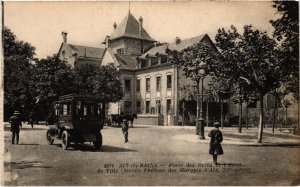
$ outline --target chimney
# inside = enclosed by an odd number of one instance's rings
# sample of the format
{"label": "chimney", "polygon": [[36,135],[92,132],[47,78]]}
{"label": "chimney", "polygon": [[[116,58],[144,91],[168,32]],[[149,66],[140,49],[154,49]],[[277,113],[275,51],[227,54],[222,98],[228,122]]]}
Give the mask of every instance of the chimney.
{"label": "chimney", "polygon": [[141,16],[139,19],[139,35],[142,36],[143,20],[143,19]]}
{"label": "chimney", "polygon": [[60,33],[62,34],[63,43],[67,43],[67,33],[65,32]]}
{"label": "chimney", "polygon": [[114,31],[117,27],[117,25],[115,21],[113,25]]}
{"label": "chimney", "polygon": [[176,37],[175,42],[176,45],[180,44],[181,40],[179,37]]}
{"label": "chimney", "polygon": [[106,36],[105,41],[105,47],[108,48],[109,46],[109,44],[110,36]]}

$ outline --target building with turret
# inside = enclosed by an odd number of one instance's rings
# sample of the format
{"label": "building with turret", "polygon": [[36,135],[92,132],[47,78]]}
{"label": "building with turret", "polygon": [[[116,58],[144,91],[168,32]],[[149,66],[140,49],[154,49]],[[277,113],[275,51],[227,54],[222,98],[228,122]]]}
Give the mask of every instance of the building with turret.
{"label": "building with turret", "polygon": [[179,100],[179,89],[189,84],[192,91],[193,82],[185,78],[179,68],[168,62],[168,57],[166,53],[166,49],[177,50],[181,50],[199,42],[205,42],[214,45],[207,34],[184,40],[180,40],[177,36],[173,43],[167,43],[161,44],[151,37],[143,27],[143,19],[141,16],[138,20],[129,12],[120,24],[113,23],[113,31],[111,35],[106,37],[104,43],[106,47],[101,63],[101,65],[112,63],[117,67],[121,73],[120,79],[124,86],[124,99],[118,103],[111,103],[108,108],[110,113],[121,113],[119,112],[129,113],[133,112],[138,114],[138,122],[141,120],[145,124],[168,125],[173,125],[178,124],[179,116],[178,112]]}
{"label": "building with turret", "polygon": [[[182,113],[189,107],[194,107],[194,112],[196,109],[195,102],[195,83],[190,79],[185,77],[181,69],[169,62],[166,50],[175,50],[180,51],[199,42],[205,43],[211,46],[213,51],[217,49],[207,33],[188,39],[181,39],[177,36],[172,43],[161,43],[152,38],[150,34],[143,27],[144,21],[142,17],[137,20],[129,11],[126,17],[119,23],[112,24],[112,33],[104,39],[105,48],[97,48],[85,46],[75,45],[67,43],[67,33],[62,32],[63,41],[57,56],[61,59],[68,62],[71,66],[76,68],[79,64],[90,63],[99,65],[114,64],[120,72],[120,79],[123,85],[124,97],[122,101],[108,104],[108,114],[133,113],[138,113],[137,123],[153,125],[177,125],[183,123]],[[215,96],[205,101],[203,107],[206,121],[211,123],[216,120],[220,120],[221,102],[211,88],[211,84],[213,76],[207,75],[204,80],[204,89]],[[238,107],[229,100],[222,101],[225,123],[228,123],[230,117],[234,119],[238,114]],[[195,114],[189,114],[189,118],[185,120],[185,124],[195,124]],[[182,101],[190,101],[190,106],[183,106]],[[249,109],[249,111],[258,116],[256,110]]]}

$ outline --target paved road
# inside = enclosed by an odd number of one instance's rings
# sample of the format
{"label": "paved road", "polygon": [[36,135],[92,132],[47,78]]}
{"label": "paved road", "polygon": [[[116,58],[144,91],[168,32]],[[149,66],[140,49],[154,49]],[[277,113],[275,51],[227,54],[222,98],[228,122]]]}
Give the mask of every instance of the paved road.
{"label": "paved road", "polygon": [[53,145],[47,145],[45,137],[46,130],[44,126],[35,126],[34,130],[26,126],[21,132],[20,145],[10,145],[10,131],[5,131],[5,152],[4,156],[5,172],[5,185],[295,185],[300,184],[300,170],[299,147],[264,147],[224,145],[225,154],[219,158],[220,166],[211,166],[211,157],[208,153],[208,144],[178,140],[173,137],[195,133],[192,129],[168,128],[140,126],[129,129],[129,143],[125,145],[120,128],[106,128],[102,130],[104,144],[101,152],[93,150],[92,146],[87,143],[74,149],[62,150],[59,141],[55,141]]}

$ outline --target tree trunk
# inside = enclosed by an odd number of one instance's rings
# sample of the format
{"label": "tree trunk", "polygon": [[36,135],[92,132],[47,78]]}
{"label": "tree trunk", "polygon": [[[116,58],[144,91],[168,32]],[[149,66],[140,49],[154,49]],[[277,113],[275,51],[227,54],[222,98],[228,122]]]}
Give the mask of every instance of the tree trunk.
{"label": "tree trunk", "polygon": [[273,116],[272,125],[272,133],[274,133],[276,118],[276,107],[277,103],[276,102],[276,97],[274,100]]}
{"label": "tree trunk", "polygon": [[196,95],[197,103],[197,107],[196,122],[196,135],[199,135],[199,131],[200,129],[199,124],[200,126],[199,121],[199,108],[200,108],[199,104],[200,106],[199,102],[200,98],[199,99],[200,95],[200,90],[199,86],[200,82],[198,81],[196,82],[197,86],[197,97]]}
{"label": "tree trunk", "polygon": [[208,99],[206,102],[206,125],[208,128],[209,124],[209,108]]}
{"label": "tree trunk", "polygon": [[285,120],[286,125],[288,120],[287,113],[288,107],[284,107],[286,108],[286,112],[285,113],[286,115]]}
{"label": "tree trunk", "polygon": [[240,99],[239,108],[239,120],[238,129],[238,133],[242,133],[242,102]]}
{"label": "tree trunk", "polygon": [[263,94],[260,93],[260,117],[259,124],[258,137],[258,141],[256,142],[261,143],[262,143],[263,128],[264,124],[264,115],[263,100]]}
{"label": "tree trunk", "polygon": [[248,129],[248,102],[247,100],[246,105],[245,115],[246,129]]}
{"label": "tree trunk", "polygon": [[223,100],[221,97],[221,127],[223,130],[224,122],[224,117],[223,114],[224,116],[223,111]]}

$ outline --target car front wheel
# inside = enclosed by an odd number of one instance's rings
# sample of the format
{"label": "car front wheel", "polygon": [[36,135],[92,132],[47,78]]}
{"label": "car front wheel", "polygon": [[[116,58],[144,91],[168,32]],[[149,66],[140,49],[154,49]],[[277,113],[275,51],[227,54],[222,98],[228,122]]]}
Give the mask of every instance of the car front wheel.
{"label": "car front wheel", "polygon": [[61,139],[62,143],[62,148],[65,150],[69,147],[70,143],[70,136],[68,132],[67,131],[63,131]]}
{"label": "car front wheel", "polygon": [[47,130],[46,136],[48,144],[51,145],[53,144],[54,140],[51,136],[50,130]]}

